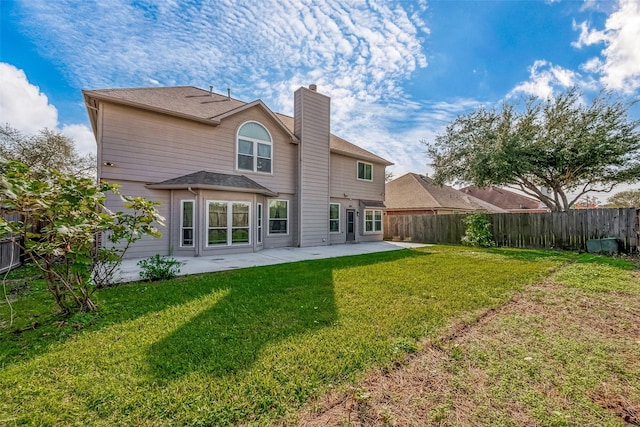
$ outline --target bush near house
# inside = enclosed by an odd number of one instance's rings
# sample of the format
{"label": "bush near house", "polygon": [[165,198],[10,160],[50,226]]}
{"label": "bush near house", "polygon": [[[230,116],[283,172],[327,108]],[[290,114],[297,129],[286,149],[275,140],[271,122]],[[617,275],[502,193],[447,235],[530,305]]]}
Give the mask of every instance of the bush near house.
{"label": "bush near house", "polygon": [[[58,309],[64,313],[94,311],[97,307],[91,298],[96,289],[108,282],[130,245],[145,235],[160,236],[154,224],[162,224],[163,219],[155,209],[158,204],[139,197],[130,197],[119,194],[118,186],[103,182],[97,184],[90,178],[81,178],[51,170],[41,175],[34,175],[28,167],[21,163],[13,161],[1,161],[0,166],[0,214],[20,214],[19,219],[7,220],[0,215],[0,236],[20,236],[19,243],[26,257],[41,271]],[[104,208],[108,191],[120,197],[128,212],[112,212]],[[102,234],[111,246],[96,245],[97,234]]]}

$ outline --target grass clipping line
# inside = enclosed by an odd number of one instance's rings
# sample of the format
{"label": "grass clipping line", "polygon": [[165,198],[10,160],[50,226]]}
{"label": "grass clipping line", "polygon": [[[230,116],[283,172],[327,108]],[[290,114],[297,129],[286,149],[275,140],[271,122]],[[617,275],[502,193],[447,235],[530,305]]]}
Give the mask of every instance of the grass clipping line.
{"label": "grass clipping line", "polygon": [[452,324],[439,340],[426,342],[422,351],[408,356],[404,364],[374,372],[351,390],[326,397],[311,404],[301,413],[298,426],[368,426],[383,425],[402,426],[447,425],[463,426],[490,425],[640,425],[640,321],[640,276],[633,272],[635,284],[629,292],[596,292],[576,286],[556,283],[553,279],[530,286],[515,295],[510,302],[496,309],[486,310]]}

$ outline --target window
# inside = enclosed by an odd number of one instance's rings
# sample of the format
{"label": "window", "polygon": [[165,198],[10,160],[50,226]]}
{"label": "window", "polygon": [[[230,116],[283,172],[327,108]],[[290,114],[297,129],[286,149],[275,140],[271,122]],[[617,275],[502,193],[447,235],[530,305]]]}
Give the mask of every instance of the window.
{"label": "window", "polygon": [[263,218],[263,207],[262,203],[258,203],[260,204],[257,204],[257,242],[258,244],[262,243],[262,232],[263,228],[262,224]]}
{"label": "window", "polygon": [[269,203],[269,234],[288,234],[288,201],[284,200],[271,200]]}
{"label": "window", "polygon": [[358,173],[357,171],[357,177],[359,180],[363,180],[372,181],[372,173],[373,165],[369,163],[366,163],[358,161],[357,164]]}
{"label": "window", "polygon": [[181,200],[181,240],[180,247],[194,247],[194,206],[195,202],[192,200]]}
{"label": "window", "polygon": [[255,122],[247,122],[241,126],[238,132],[237,157],[237,169],[259,172],[268,173],[272,173],[272,141],[269,133],[263,126]]}
{"label": "window", "polygon": [[382,232],[382,210],[365,209],[364,213],[365,217],[365,233],[378,233]]}
{"label": "window", "polygon": [[329,231],[332,233],[340,233],[340,203],[329,203]]}
{"label": "window", "polygon": [[207,246],[227,245],[246,244],[250,243],[250,203],[244,202],[212,201],[208,201],[208,213]]}

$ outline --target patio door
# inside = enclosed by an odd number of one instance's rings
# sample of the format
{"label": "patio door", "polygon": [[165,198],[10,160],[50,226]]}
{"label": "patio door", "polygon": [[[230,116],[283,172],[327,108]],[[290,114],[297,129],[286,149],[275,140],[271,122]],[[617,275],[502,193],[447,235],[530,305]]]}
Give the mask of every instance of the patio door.
{"label": "patio door", "polygon": [[346,209],[346,241],[351,242],[355,241],[355,210],[351,209]]}

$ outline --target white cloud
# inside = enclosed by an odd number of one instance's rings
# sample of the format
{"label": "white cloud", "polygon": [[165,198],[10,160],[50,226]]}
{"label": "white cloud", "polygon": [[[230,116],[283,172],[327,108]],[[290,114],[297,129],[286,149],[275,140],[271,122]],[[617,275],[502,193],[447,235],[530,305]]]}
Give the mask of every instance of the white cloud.
{"label": "white cloud", "polygon": [[[294,89],[313,83],[318,85],[319,91],[332,97],[332,123],[334,132],[398,163],[406,161],[413,166],[416,156],[411,144],[419,144],[417,135],[408,136],[414,142],[395,143],[396,139],[404,137],[389,122],[389,110],[383,104],[396,101],[400,111],[407,111],[402,101],[408,98],[401,86],[415,70],[428,66],[421,41],[430,32],[421,18],[428,4],[423,0],[414,3],[394,2],[326,0],[309,1],[299,0],[225,0],[194,2],[165,2],[158,0],[104,0],[97,2],[30,0],[21,4],[26,29],[36,45],[41,46],[40,54],[59,64],[72,85],[89,89],[130,86],[169,85],[191,85],[206,88],[212,83],[215,91],[226,93],[225,89],[230,86],[235,97],[246,100],[261,98],[275,111],[292,114]],[[389,149],[397,145],[401,152]]]}
{"label": "white cloud", "polygon": [[544,60],[537,60],[529,69],[529,80],[518,84],[509,94],[509,96],[514,96],[520,93],[535,96],[539,98],[546,99],[552,96],[557,88],[565,89],[579,84],[581,81],[580,75],[574,71],[555,65]]}
{"label": "white cloud", "polygon": [[583,64],[582,69],[589,72],[599,74],[601,83],[610,88],[630,93],[640,88],[640,3],[636,0],[620,0],[617,9],[610,14],[602,30],[592,29],[589,23],[583,22],[578,25],[574,23],[574,28],[580,30],[580,35],[577,41],[573,43],[574,47],[579,48],[603,43],[606,47],[601,52],[602,58],[593,58]]}
{"label": "white cloud", "polygon": [[57,126],[58,118],[58,113],[55,107],[49,104],[47,96],[40,92],[40,88],[29,83],[23,70],[18,69],[12,65],[5,63],[0,63],[0,116],[3,124],[8,123],[14,128],[29,134],[35,133],[45,127],[53,129]]}
{"label": "white cloud", "polygon": [[70,137],[75,143],[79,153],[84,154],[95,153],[96,149],[95,139],[91,130],[85,125],[78,124],[64,125],[60,130],[58,120],[58,112],[55,106],[50,104],[47,96],[41,92],[40,88],[30,83],[24,71],[6,63],[0,63],[0,116],[4,124],[8,124],[12,127],[26,134],[34,134],[44,128],[59,131],[66,136]]}
{"label": "white cloud", "polygon": [[74,141],[79,154],[96,154],[96,143],[94,135],[91,129],[85,125],[81,124],[62,125],[60,132]]}

